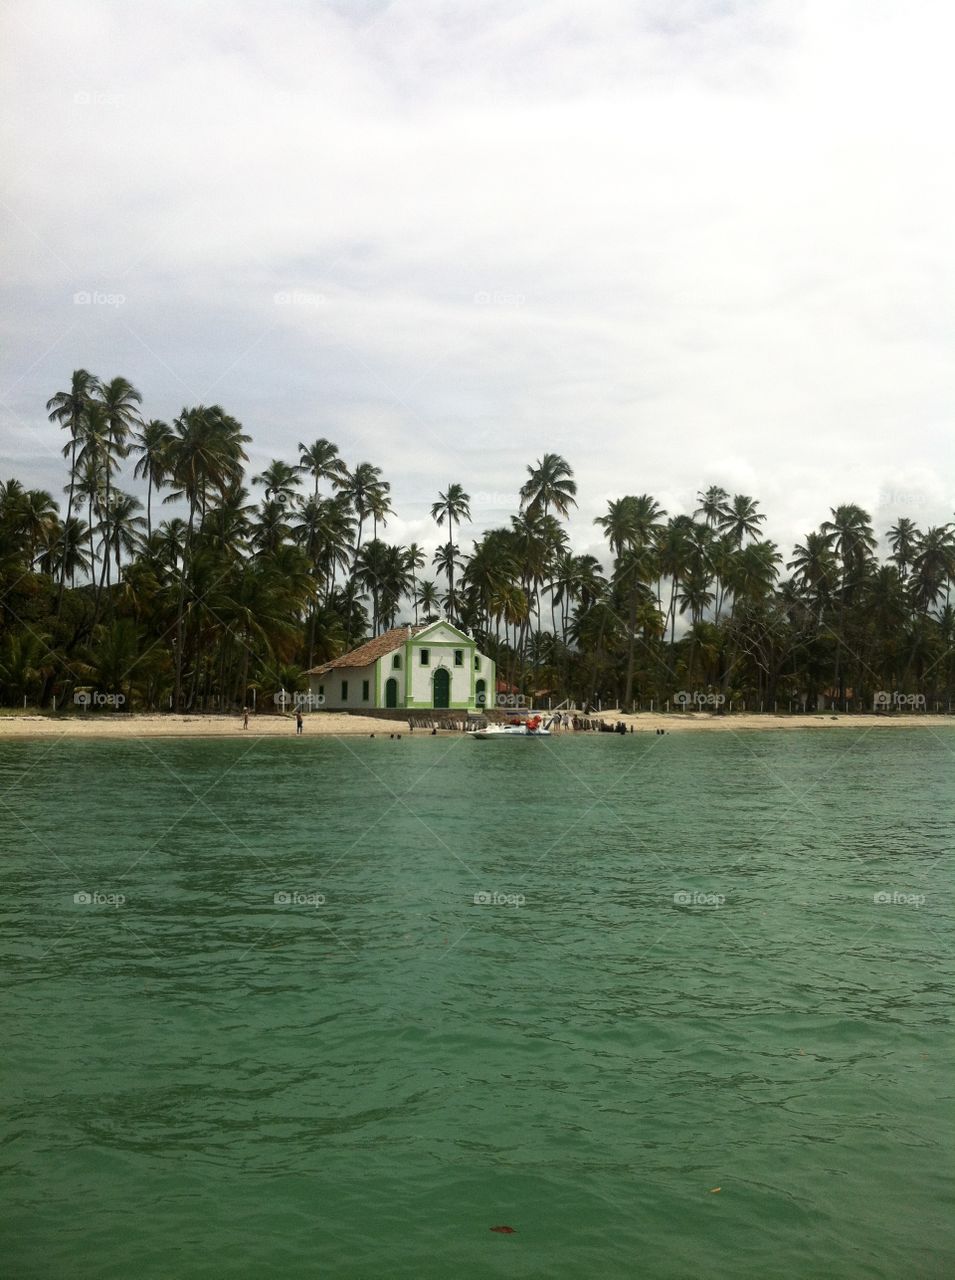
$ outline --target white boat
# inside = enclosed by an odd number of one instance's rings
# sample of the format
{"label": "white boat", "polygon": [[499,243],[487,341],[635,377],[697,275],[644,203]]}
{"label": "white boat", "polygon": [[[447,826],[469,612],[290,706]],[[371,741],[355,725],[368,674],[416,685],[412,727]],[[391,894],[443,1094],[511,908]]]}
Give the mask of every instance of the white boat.
{"label": "white boat", "polygon": [[522,738],[551,736],[549,727],[545,725],[541,716],[537,715],[519,723],[509,724],[490,724],[473,732],[471,736],[480,740],[514,737]]}

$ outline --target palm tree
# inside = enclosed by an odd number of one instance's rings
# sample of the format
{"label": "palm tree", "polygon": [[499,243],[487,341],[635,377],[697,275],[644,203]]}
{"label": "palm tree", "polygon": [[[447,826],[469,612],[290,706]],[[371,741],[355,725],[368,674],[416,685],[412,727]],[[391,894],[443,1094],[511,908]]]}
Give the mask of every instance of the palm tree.
{"label": "palm tree", "polygon": [[96,398],[102,406],[106,424],[105,506],[105,512],[103,572],[99,586],[101,591],[104,577],[108,596],[111,583],[109,549],[111,542],[109,519],[111,507],[110,496],[111,469],[109,464],[110,456],[121,459],[127,455],[126,440],[131,430],[142,423],[136,408],[142,402],[142,396],[125,377],[117,376],[107,383],[97,382],[95,388]]}
{"label": "palm tree", "polygon": [[319,494],[319,485],[322,480],[328,480],[337,487],[347,480],[348,473],[344,462],[339,456],[338,447],[324,438],[318,438],[310,446],[300,442],[298,446],[300,458],[297,468],[300,472],[311,476],[314,482],[313,498],[317,499]]}
{"label": "palm tree", "polygon": [[390,486],[389,482],[382,481],[371,491],[368,501],[368,509],[373,521],[373,538],[377,539],[378,533],[378,524],[387,525],[387,516],[394,513],[389,496]]}
{"label": "palm tree", "polygon": [[595,518],[595,523],[604,530],[615,558],[614,577],[615,587],[626,594],[628,611],[628,654],[623,705],[631,705],[633,688],[637,620],[641,599],[645,600],[648,583],[652,581],[659,564],[656,548],[663,533],[663,519],[665,513],[650,494],[629,495],[609,503],[607,515]]}
{"label": "palm tree", "polygon": [[[432,505],[431,515],[440,529],[447,519],[448,526],[448,546],[454,543],[454,524],[456,520],[459,525],[465,520],[470,522],[471,514],[469,505],[470,497],[459,483],[450,483],[444,493],[439,492],[439,500]],[[455,559],[453,555],[447,558],[445,562],[448,575],[448,600],[455,600],[454,585],[454,575]]]}
{"label": "palm tree", "polygon": [[138,498],[115,488],[111,496],[108,526],[110,541],[107,551],[115,554],[118,580],[121,570],[121,553],[132,556],[142,544],[142,529],[146,523],[143,517],[135,514],[143,508]]}
{"label": "palm tree", "polygon": [[670,518],[661,530],[657,540],[657,565],[661,576],[668,578],[670,582],[670,597],[666,615],[670,628],[670,645],[675,643],[676,604],[681,582],[688,570],[692,551],[690,536],[693,525],[692,517],[679,515]]}
{"label": "palm tree", "polygon": [[426,623],[432,620],[436,617],[440,602],[439,594],[433,581],[429,580],[422,580],[418,586],[415,598],[415,604],[423,610]]}
{"label": "palm tree", "polygon": [[697,496],[700,506],[694,513],[694,519],[702,515],[707,526],[714,530],[718,528],[722,519],[726,516],[729,499],[729,495],[725,489],[716,485],[711,485],[704,491],[700,491]]}
{"label": "palm tree", "polygon": [[463,569],[464,563],[460,555],[457,544],[449,542],[438,547],[432,559],[432,566],[445,575],[449,584],[448,593],[445,598],[445,606],[446,616],[453,621],[457,614],[457,601],[454,591],[454,572],[457,567]]}
{"label": "palm tree", "polygon": [[168,424],[158,419],[152,419],[135,434],[130,451],[139,455],[133,474],[136,479],[147,478],[147,513],[146,517],[147,537],[152,536],[151,511],[151,497],[153,486],[159,488],[164,482],[168,473],[168,453],[173,434]]}
{"label": "palm tree", "polygon": [[[59,422],[61,427],[69,431],[70,437],[67,448],[70,459],[70,480],[65,525],[72,519],[77,453],[83,420],[88,410],[97,381],[85,368],[73,371],[69,392],[57,392],[46,404],[49,420]],[[60,613],[65,579],[65,557],[57,602],[57,617]]]}
{"label": "palm tree", "polygon": [[66,576],[70,581],[71,588],[75,588],[75,578],[77,571],[89,573],[91,569],[91,561],[85,550],[85,542],[90,534],[84,521],[74,517],[60,527],[54,540],[45,546],[41,562],[42,570],[55,577]]}
{"label": "palm tree", "polygon": [[896,524],[887,533],[889,544],[892,548],[892,559],[898,567],[900,577],[904,581],[920,541],[921,535],[914,521],[906,517],[899,517]]}
{"label": "palm tree", "polygon": [[61,528],[56,504],[51,494],[43,490],[26,490],[21,496],[18,506],[18,519],[20,532],[24,540],[28,563],[32,566],[40,547],[49,545],[50,540],[58,535]]}
{"label": "palm tree", "polygon": [[415,615],[415,624],[418,624],[417,570],[423,568],[426,563],[426,555],[423,549],[417,542],[411,542],[405,550],[405,567],[410,577],[410,589]]}
{"label": "palm tree", "polygon": [[950,525],[931,527],[921,536],[912,563],[910,590],[912,601],[919,610],[926,612],[940,600],[955,576],[955,533]]}
{"label": "palm tree", "polygon": [[565,459],[558,454],[546,453],[537,462],[535,467],[527,466],[529,477],[520,490],[521,510],[528,509],[533,515],[539,511],[546,515],[552,506],[564,519],[568,518],[570,505],[576,506],[577,485],[573,478],[573,471]]}
{"label": "palm tree", "polygon": [[745,539],[749,537],[754,539],[758,536],[760,524],[766,520],[765,515],[758,512],[758,502],[747,495],[736,494],[717,517],[717,526],[721,532],[726,533],[738,548],[742,547]]}
{"label": "palm tree", "polygon": [[382,484],[381,469],[368,462],[361,462],[356,466],[355,470],[347,475],[339,485],[343,496],[350,502],[358,519],[357,536],[353,554],[357,555],[360,549],[364,520],[371,510],[375,495],[380,491]]}
{"label": "palm tree", "polygon": [[265,486],[265,500],[275,500],[284,504],[291,503],[295,496],[295,489],[298,482],[299,468],[278,459],[273,459],[260,475],[252,476],[252,483]]}
{"label": "palm tree", "polygon": [[174,423],[175,435],[169,447],[170,475],[177,489],[165,499],[168,503],[185,497],[188,507],[182,572],[179,576],[179,593],[176,616],[174,707],[181,710],[183,658],[183,622],[185,602],[186,579],[191,570],[191,556],[197,511],[204,510],[208,493],[240,482],[242,473],[241,463],[247,459],[243,446],[248,440],[238,423],[216,406],[185,408]]}

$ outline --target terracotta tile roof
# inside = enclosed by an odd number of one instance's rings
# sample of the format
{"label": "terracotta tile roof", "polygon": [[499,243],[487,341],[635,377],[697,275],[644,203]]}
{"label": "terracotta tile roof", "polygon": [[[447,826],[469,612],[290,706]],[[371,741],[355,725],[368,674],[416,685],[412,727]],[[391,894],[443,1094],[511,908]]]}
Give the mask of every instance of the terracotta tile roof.
{"label": "terracotta tile roof", "polygon": [[365,667],[398,648],[411,636],[427,628],[423,625],[417,626],[403,626],[392,628],[355,649],[308,671],[308,675],[322,675],[334,669]]}

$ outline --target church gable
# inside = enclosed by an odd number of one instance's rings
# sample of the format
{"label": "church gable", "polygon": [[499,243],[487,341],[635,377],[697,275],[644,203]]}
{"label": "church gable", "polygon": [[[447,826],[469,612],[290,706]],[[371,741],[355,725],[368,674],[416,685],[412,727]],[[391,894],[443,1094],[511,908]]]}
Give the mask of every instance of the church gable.
{"label": "church gable", "polygon": [[426,647],[430,644],[453,644],[461,646],[474,645],[474,641],[449,623],[439,622],[422,630],[414,638],[414,643]]}

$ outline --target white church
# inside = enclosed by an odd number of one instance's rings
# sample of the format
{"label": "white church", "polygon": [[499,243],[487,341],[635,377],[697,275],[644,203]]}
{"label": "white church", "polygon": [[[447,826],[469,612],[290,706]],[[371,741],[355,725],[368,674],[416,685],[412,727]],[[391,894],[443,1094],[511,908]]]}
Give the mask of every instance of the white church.
{"label": "white church", "polygon": [[310,691],[329,710],[357,710],[379,708],[482,710],[495,704],[495,663],[477,650],[476,642],[445,619],[421,626],[402,626],[391,629],[355,649],[308,671]]}

